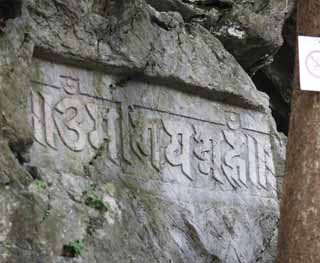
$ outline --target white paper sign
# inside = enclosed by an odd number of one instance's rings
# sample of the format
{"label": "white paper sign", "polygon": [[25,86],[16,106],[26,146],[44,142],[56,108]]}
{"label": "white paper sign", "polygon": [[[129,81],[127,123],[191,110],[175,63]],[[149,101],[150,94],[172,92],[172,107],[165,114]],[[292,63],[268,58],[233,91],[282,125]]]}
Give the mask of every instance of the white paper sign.
{"label": "white paper sign", "polygon": [[301,90],[312,91],[316,91],[320,92],[320,37],[316,37],[298,36],[299,57],[300,85]]}

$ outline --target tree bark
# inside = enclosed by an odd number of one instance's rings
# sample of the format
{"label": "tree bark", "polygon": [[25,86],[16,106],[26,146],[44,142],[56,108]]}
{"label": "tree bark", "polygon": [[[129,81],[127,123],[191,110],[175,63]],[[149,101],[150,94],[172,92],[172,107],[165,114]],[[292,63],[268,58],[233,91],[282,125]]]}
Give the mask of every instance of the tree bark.
{"label": "tree bark", "polygon": [[[288,148],[287,153],[286,175],[284,179],[284,190],[281,211],[281,217],[279,237],[279,246],[277,263],[320,263],[320,93],[301,91],[299,85],[299,67],[298,55],[296,55],[294,88],[292,101]],[[315,36],[320,36],[320,0],[298,0],[298,7],[297,29],[298,35]]]}

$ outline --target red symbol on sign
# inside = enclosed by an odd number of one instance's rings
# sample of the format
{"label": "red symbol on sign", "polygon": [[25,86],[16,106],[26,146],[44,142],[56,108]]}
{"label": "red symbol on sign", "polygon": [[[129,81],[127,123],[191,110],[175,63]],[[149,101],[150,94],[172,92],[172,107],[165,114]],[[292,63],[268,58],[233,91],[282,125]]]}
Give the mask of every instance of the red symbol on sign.
{"label": "red symbol on sign", "polygon": [[313,51],[309,53],[306,58],[306,66],[307,70],[313,77],[320,78],[320,51]]}

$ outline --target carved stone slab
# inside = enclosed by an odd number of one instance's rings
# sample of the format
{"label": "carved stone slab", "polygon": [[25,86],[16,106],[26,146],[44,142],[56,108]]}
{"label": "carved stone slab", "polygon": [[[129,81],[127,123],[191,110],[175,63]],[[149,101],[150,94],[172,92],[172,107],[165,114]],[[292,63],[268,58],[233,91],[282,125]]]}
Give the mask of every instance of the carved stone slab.
{"label": "carved stone slab", "polygon": [[37,166],[54,167],[63,171],[81,171],[84,166],[92,162],[102,154],[106,155],[109,166],[126,174],[131,174],[133,178],[161,181],[165,183],[177,183],[188,186],[218,189],[222,191],[239,189],[253,193],[259,191],[273,195],[276,188],[275,170],[271,147],[267,116],[262,113],[228,105],[212,101],[165,87],[140,81],[131,80],[124,83],[116,76],[43,61],[35,59],[32,80],[32,92],[30,96],[30,119],[34,132],[35,143],[32,149],[32,163]]}

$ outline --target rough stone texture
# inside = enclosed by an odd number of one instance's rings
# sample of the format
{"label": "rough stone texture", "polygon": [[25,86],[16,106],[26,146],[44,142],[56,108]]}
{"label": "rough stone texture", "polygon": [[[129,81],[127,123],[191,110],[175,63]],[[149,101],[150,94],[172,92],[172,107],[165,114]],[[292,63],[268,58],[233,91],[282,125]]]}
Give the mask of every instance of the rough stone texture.
{"label": "rough stone texture", "polygon": [[288,134],[289,118],[291,99],[291,95],[293,83],[293,76],[296,41],[296,14],[295,5],[293,5],[288,12],[289,17],[287,18],[282,32],[284,40],[284,44],[283,45],[275,56],[272,63],[256,73],[253,79],[259,90],[266,92],[270,97],[270,104],[277,122],[279,130],[287,134]]}
{"label": "rough stone texture", "polygon": [[160,11],[166,11],[170,10],[180,12],[187,23],[199,23],[205,27],[222,41],[228,51],[232,53],[243,67],[252,73],[273,61],[273,56],[283,44],[282,33],[283,24],[287,14],[291,11],[294,0],[283,1],[273,0],[257,0],[253,1],[243,0],[166,0],[162,1],[154,0],[146,0]]}
{"label": "rough stone texture", "polygon": [[272,82],[274,86],[278,87],[281,97],[285,103],[289,104],[291,100],[291,93],[293,82],[293,73],[295,53],[296,43],[296,22],[295,20],[296,12],[293,12],[286,22],[283,32],[284,37],[285,41],[283,45],[274,59],[274,63],[265,68],[264,71],[267,76]]}
{"label": "rough stone texture", "polygon": [[[228,53],[218,39],[201,23],[189,23],[183,10],[162,10],[141,0],[121,1],[32,0],[23,2],[20,17],[7,21],[5,32],[0,35],[1,50],[0,139],[0,262],[10,263],[31,262],[125,262],[211,262],[273,262],[276,251],[277,227],[279,214],[278,195],[283,170],[284,140],[277,132],[270,112],[268,98],[264,93],[257,91],[251,79],[232,55]],[[77,239],[83,242],[82,256],[74,257],[65,248]],[[228,9],[232,2],[220,1],[219,7]]]}

